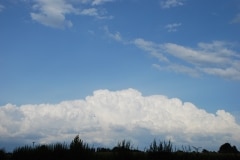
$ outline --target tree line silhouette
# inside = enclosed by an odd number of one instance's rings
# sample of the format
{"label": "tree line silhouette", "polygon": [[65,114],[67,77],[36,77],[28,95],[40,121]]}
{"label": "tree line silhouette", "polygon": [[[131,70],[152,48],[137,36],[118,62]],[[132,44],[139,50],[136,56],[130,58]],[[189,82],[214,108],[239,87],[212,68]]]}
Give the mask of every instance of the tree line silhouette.
{"label": "tree line silhouette", "polygon": [[200,148],[192,146],[194,150],[193,152],[190,146],[184,147],[180,150],[174,149],[171,141],[156,142],[155,138],[148,148],[143,151],[139,150],[132,145],[130,141],[124,140],[120,142],[114,147],[112,149],[100,147],[96,148],[90,147],[88,143],[82,142],[84,141],[79,138],[78,134],[71,142],[69,146],[65,143],[58,143],[47,145],[43,144],[34,146],[34,141],[32,145],[28,145],[20,147],[15,148],[12,153],[6,153],[4,149],[0,149],[0,160],[88,160],[92,159],[97,160],[204,160],[240,160],[240,153],[235,146],[231,146],[230,142],[221,145],[218,152],[213,152],[203,149],[202,152],[198,152]]}

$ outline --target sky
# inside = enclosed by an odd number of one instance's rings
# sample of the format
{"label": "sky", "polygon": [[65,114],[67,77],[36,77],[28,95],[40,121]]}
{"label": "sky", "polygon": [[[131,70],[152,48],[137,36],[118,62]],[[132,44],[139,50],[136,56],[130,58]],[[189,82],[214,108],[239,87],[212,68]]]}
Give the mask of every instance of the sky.
{"label": "sky", "polygon": [[123,139],[129,140],[136,146],[140,148],[148,147],[154,138],[158,140],[170,140],[177,146],[185,145],[195,146],[217,151],[221,144],[228,142],[240,148],[240,37],[240,0],[234,0],[143,0],[0,0],[0,147],[10,151],[18,145],[32,144],[33,140],[37,144],[60,142],[70,142],[77,134],[85,141],[96,145],[110,147],[115,145]]}

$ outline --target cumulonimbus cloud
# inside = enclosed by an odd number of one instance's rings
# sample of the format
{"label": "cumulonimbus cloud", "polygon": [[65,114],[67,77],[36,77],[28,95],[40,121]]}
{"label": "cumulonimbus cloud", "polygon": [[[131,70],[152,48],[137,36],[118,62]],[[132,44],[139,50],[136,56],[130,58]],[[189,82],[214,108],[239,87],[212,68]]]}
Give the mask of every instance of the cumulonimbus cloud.
{"label": "cumulonimbus cloud", "polygon": [[144,96],[138,91],[134,89],[128,89],[119,91],[99,90],[95,91],[92,95],[80,100],[66,101],[56,104],[39,104],[37,105],[29,104],[17,106],[12,104],[8,104],[0,107],[0,142],[14,143],[12,141],[21,140],[21,143],[29,144],[33,141],[37,143],[48,143],[70,141],[75,135],[79,134],[82,139],[90,143],[99,144],[103,146],[110,146],[115,144],[122,139],[127,139],[132,141],[136,146],[143,147],[149,147],[145,144],[151,142],[152,138],[157,138],[163,140],[170,140],[177,145],[186,144],[199,146],[207,148],[215,148],[226,142],[240,143],[240,126],[235,120],[234,116],[223,110],[218,110],[215,114],[209,113],[204,110],[197,107],[193,104],[188,102],[183,102],[179,99],[175,98],[171,98],[161,95]]}

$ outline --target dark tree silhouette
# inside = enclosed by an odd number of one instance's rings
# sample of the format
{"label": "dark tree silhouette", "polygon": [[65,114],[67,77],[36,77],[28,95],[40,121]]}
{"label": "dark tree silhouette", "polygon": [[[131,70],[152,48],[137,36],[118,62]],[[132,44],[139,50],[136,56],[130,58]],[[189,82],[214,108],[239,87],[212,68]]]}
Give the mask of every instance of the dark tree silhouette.
{"label": "dark tree silhouette", "polygon": [[222,145],[221,145],[218,152],[221,153],[238,153],[239,152],[236,147],[237,146],[231,146],[231,144],[230,143],[226,143]]}
{"label": "dark tree silhouette", "polygon": [[4,149],[0,149],[0,160],[92,160],[90,159],[99,160],[177,160],[175,159],[184,160],[240,160],[240,154],[236,147],[228,143],[221,145],[218,152],[213,152],[203,149],[202,152],[198,152],[199,147],[193,147],[196,151],[191,152],[191,146],[188,151],[184,146],[182,151],[177,150],[173,151],[172,143],[169,141],[157,142],[154,138],[154,140],[150,145],[149,149],[142,151],[133,148],[133,145],[128,141],[124,140],[118,143],[113,149],[105,148],[97,148],[97,150],[81,140],[78,135],[71,141],[70,145],[60,143],[50,144],[46,145],[44,144],[33,146],[33,145],[18,147],[14,149],[13,153],[6,153]]}
{"label": "dark tree silhouette", "polygon": [[70,144],[70,153],[72,157],[72,158],[77,159],[90,159],[91,153],[95,152],[95,149],[94,148],[90,148],[87,143],[84,143],[79,137],[79,135],[77,135]]}
{"label": "dark tree silhouette", "polygon": [[203,148],[202,153],[208,153],[210,152],[206,149],[204,149]]}
{"label": "dark tree silhouette", "polygon": [[4,159],[6,155],[6,153],[4,149],[0,149],[0,160]]}

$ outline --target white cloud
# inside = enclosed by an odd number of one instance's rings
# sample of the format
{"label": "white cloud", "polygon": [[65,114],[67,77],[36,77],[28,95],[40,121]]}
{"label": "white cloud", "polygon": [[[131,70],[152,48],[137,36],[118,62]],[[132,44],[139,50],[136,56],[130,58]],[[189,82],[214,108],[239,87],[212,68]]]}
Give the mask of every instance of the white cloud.
{"label": "white cloud", "polygon": [[98,5],[108,2],[112,2],[114,0],[93,0],[92,3],[92,5]]}
{"label": "white cloud", "polygon": [[[89,8],[89,6],[95,5],[99,5],[104,3],[108,1],[104,0],[99,0],[101,1],[93,0],[68,1],[66,0],[50,0],[52,1],[46,0],[34,0],[34,4],[32,8],[35,11],[30,13],[32,19],[46,26],[52,27],[55,28],[59,28],[72,27],[73,25],[74,24],[70,20],[66,18],[66,15],[72,15],[70,14],[78,15],[93,16],[99,19],[113,18],[110,16],[105,16],[106,12],[101,11],[101,12],[96,8]],[[81,5],[81,10],[79,6],[79,5]]]}
{"label": "white cloud", "polygon": [[151,55],[157,58],[161,61],[163,61],[168,62],[168,58],[166,56],[165,57],[161,51],[162,51],[162,50],[160,45],[153,43],[155,42],[147,41],[143,40],[145,39],[137,38],[139,39],[136,39],[133,41],[133,45],[134,44],[138,47],[144,50],[145,51],[149,52]]}
{"label": "white cloud", "polygon": [[178,64],[173,64],[166,67],[167,66],[162,66],[158,64],[153,64],[153,67],[156,68],[161,71],[163,70],[172,71],[178,73],[183,73],[189,75],[193,77],[199,77],[200,75],[200,73],[194,69],[190,67]]}
{"label": "white cloud", "polygon": [[0,4],[0,12],[4,10],[5,7],[3,7],[5,6]]}
{"label": "white cloud", "polygon": [[[172,43],[157,44],[153,42],[137,38],[133,43],[139,48],[144,50],[148,52],[153,56],[157,58],[161,61],[165,60],[166,63],[160,67],[161,69],[165,68],[166,69],[189,74],[193,76],[197,76],[203,73],[211,75],[214,75],[225,78],[230,79],[240,80],[240,57],[232,48],[233,44],[221,41],[214,41],[211,43],[198,43],[198,48],[192,48]],[[154,65],[157,69],[159,66]]]}
{"label": "white cloud", "polygon": [[[230,55],[231,56],[235,57],[229,53],[228,52],[234,52],[226,48],[224,48],[224,44],[222,41],[222,45],[217,46],[213,46],[215,45],[215,42],[209,44],[201,43],[197,46],[201,47],[198,49],[194,49],[179,45],[171,43],[166,43],[162,45],[162,49],[166,50],[164,51],[178,58],[186,61],[195,65],[201,65],[210,64],[221,65],[228,64],[232,62],[232,59],[229,59]],[[224,53],[224,51],[225,49],[226,53]],[[204,46],[209,46],[209,48],[207,47]],[[224,50],[223,51],[220,49],[224,49]]]}
{"label": "white cloud", "polygon": [[162,0],[160,3],[161,7],[164,8],[169,8],[173,7],[182,6],[183,4],[183,0]]}
{"label": "white cloud", "polygon": [[68,14],[76,14],[80,11],[78,9],[73,7],[73,5],[64,0],[50,0],[52,1],[46,0],[36,0],[34,6],[33,4],[33,9],[37,12],[32,12],[31,15],[32,19],[44,25],[56,28],[72,27],[72,22],[69,20],[67,20],[65,15]]}
{"label": "white cloud", "polygon": [[228,78],[228,77],[233,79],[240,80],[240,70],[236,68],[232,68],[233,67],[229,68],[223,68],[225,69],[219,68],[203,68],[202,71],[209,74],[214,75],[215,75]]}
{"label": "white cloud", "polygon": [[[162,95],[143,96],[139,91],[132,89],[128,89],[119,91],[99,90],[95,91],[93,95],[81,100],[69,101],[65,101],[58,104],[48,104],[30,105],[32,104],[18,106],[10,104],[0,107],[0,142],[6,140],[10,142],[19,139],[26,143],[31,144],[32,140],[38,143],[52,143],[58,141],[70,141],[77,133],[85,141],[92,143],[99,143],[105,146],[111,146],[116,144],[118,140],[129,139],[137,146],[142,147],[147,147],[154,137],[163,140],[170,137],[175,145],[179,145],[184,144],[200,146],[208,149],[213,148],[217,149],[222,143],[229,142],[240,143],[240,126],[236,122],[234,117],[229,113],[223,110],[219,110],[214,114],[209,113],[188,102],[183,102],[179,99],[175,98],[168,98]],[[150,141],[145,144],[145,139],[150,139]]]}
{"label": "white cloud", "polygon": [[179,27],[183,24],[179,23],[172,23],[174,24],[169,24],[164,27],[169,31],[167,32],[176,32],[178,27]]}
{"label": "white cloud", "polygon": [[238,13],[232,21],[232,23],[240,23],[240,12],[239,15]]}
{"label": "white cloud", "polygon": [[108,28],[108,26],[104,26],[104,28],[103,28],[108,37],[109,37],[117,41],[123,42],[122,36],[121,36],[120,32],[111,33]]}
{"label": "white cloud", "polygon": [[106,16],[105,14],[106,14],[104,10],[100,11],[96,8],[85,8],[87,9],[83,9],[80,13],[81,15],[92,16],[96,17],[98,19],[111,19],[114,17],[110,16]]}
{"label": "white cloud", "polygon": [[89,9],[85,9],[81,11],[82,16],[83,15],[94,16],[98,16],[98,12],[96,8],[87,8]]}

